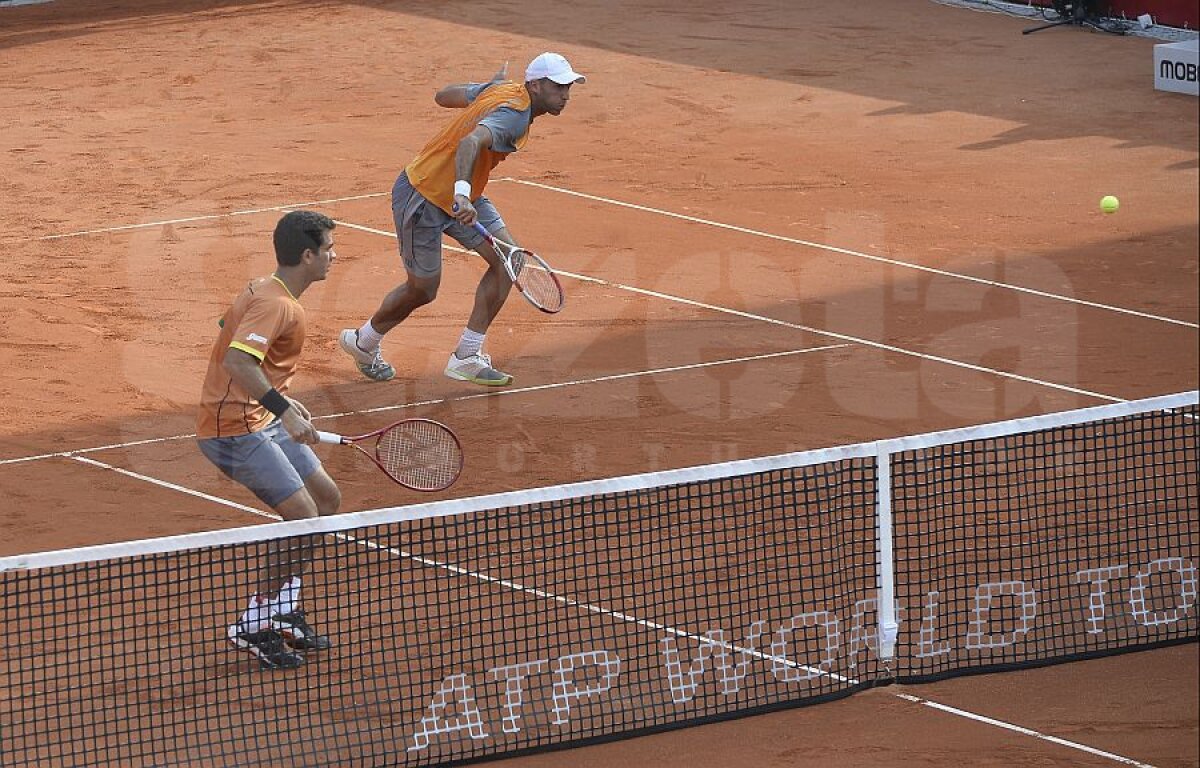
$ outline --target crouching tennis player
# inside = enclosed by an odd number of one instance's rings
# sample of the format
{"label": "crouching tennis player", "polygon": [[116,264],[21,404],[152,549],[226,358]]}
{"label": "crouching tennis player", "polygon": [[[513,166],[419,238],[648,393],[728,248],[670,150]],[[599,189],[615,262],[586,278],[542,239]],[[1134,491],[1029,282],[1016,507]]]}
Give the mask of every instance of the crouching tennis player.
{"label": "crouching tennis player", "polygon": [[[204,382],[197,424],[198,445],[206,457],[228,476],[245,486],[285,521],[337,513],[341,493],[309,445],[319,441],[308,410],[285,394],[298,366],[305,338],[305,312],[298,298],[313,282],[324,280],[335,257],[333,237],[335,221],[313,211],[293,211],[280,218],[273,235],[277,266],[273,274],[252,280],[225,313]],[[302,574],[318,537],[304,536],[269,542],[247,609],[227,630],[231,644],[256,656],[264,668],[296,668],[303,663],[301,652],[330,648],[331,642],[312,628],[298,605]]]}

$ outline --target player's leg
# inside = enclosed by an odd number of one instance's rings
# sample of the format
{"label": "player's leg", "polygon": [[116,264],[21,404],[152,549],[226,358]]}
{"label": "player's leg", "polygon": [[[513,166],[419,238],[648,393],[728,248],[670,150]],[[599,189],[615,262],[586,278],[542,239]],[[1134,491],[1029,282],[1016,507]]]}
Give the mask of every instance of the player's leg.
{"label": "player's leg", "polygon": [[376,336],[381,340],[383,336],[402,322],[414,311],[420,307],[430,303],[436,298],[440,285],[441,277],[440,273],[427,277],[416,275],[409,270],[406,282],[391,291],[385,296],[376,312],[370,319],[368,332],[360,334],[361,337],[368,337],[372,342]]}
{"label": "player's leg", "polygon": [[[476,251],[485,261],[488,266],[477,287],[473,309],[457,346],[450,358],[445,372],[448,377],[487,386],[506,386],[512,382],[512,376],[493,367],[490,356],[482,349],[489,328],[503,306],[513,286],[498,254],[474,229],[456,224],[446,231],[466,247]],[[510,236],[496,208],[486,197],[480,197],[474,203],[481,224],[495,235],[510,242]]]}
{"label": "player's leg", "polygon": [[[285,519],[299,519],[316,516],[318,508],[296,469],[278,443],[276,433],[286,434],[279,422],[259,432],[232,437],[200,440],[198,444],[205,456],[228,476],[248,488],[264,503]],[[264,668],[294,668],[303,664],[303,658],[287,647],[284,637],[270,626],[270,617],[277,609],[283,588],[290,579],[290,574],[305,557],[305,548],[311,549],[311,542],[281,539],[267,542],[265,556],[257,560],[257,577],[253,582],[253,593],[243,614],[228,627],[227,636],[232,645],[256,656]]]}
{"label": "player's leg", "polygon": [[376,381],[386,381],[395,376],[394,368],[383,360],[380,345],[384,335],[401,323],[415,310],[435,299],[440,285],[442,261],[441,248],[441,234],[448,216],[423,198],[409,183],[406,174],[401,173],[392,191],[392,211],[398,246],[406,273],[406,282],[389,292],[371,318],[358,329],[344,329],[339,336],[339,345],[353,358],[362,374]]}
{"label": "player's leg", "polygon": [[[271,629],[281,634],[293,650],[323,650],[332,646],[331,640],[319,633],[310,625],[305,611],[300,607],[302,578],[307,567],[325,543],[325,536],[313,535],[288,538],[289,551],[278,556],[278,570],[271,576],[274,580],[269,583],[278,589],[272,604],[269,620]],[[341,493],[310,447],[297,443],[281,429],[273,438],[303,481],[303,488],[282,504],[286,505],[304,500],[312,504],[301,512],[306,517],[336,514],[341,502]],[[279,514],[285,517],[293,511],[278,509]]]}
{"label": "player's leg", "polygon": [[[474,250],[487,262],[488,268],[480,280],[471,314],[466,327],[484,335],[507,300],[513,285],[501,261],[499,254],[484,240]],[[507,242],[511,242],[507,228],[502,225],[492,234]]]}

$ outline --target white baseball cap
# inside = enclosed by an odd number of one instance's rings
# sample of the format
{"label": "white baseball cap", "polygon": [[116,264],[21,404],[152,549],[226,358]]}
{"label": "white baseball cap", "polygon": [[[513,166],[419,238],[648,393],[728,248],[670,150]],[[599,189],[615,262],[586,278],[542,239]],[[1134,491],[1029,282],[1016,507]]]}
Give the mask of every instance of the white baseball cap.
{"label": "white baseball cap", "polygon": [[586,77],[574,71],[568,61],[561,54],[546,52],[539,55],[531,61],[526,70],[525,77],[526,82],[547,78],[561,85],[573,83],[586,83]]}

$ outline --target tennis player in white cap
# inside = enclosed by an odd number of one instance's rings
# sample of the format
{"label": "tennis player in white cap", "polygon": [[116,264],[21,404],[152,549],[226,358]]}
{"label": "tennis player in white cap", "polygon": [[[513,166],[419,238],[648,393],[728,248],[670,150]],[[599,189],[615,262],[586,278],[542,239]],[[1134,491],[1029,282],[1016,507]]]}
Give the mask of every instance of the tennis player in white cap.
{"label": "tennis player in white cap", "polygon": [[513,287],[497,254],[472,226],[478,221],[497,239],[515,243],[497,209],[484,194],[492,170],[508,155],[525,147],[532,122],[542,114],[559,115],[568,103],[572,86],[586,81],[561,54],[546,52],[531,60],[520,83],[507,80],[507,62],[489,82],[448,85],[437,92],[434,99],[439,106],[464,110],[428,143],[399,176],[392,190],[392,212],[407,281],[387,294],[372,317],[360,327],[341,331],[339,346],[353,358],[363,376],[382,382],[396,375],[393,366],[384,361],[380,347],[381,339],[419,307],[435,300],[442,275],[442,233],[484,257],[488,268],[477,286],[473,309],[458,343],[444,368],[447,377],[489,387],[510,385],[514,377],[495,368],[482,347],[488,330]]}

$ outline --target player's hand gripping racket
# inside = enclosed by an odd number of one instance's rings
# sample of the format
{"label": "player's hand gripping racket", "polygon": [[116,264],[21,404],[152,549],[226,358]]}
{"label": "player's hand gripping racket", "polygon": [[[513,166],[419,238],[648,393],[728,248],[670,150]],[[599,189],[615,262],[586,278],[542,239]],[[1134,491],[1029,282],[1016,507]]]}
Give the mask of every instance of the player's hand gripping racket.
{"label": "player's hand gripping racket", "polygon": [[504,268],[522,296],[539,310],[551,314],[561,311],[565,302],[565,295],[560,282],[551,267],[539,256],[531,251],[494,238],[478,220],[473,226],[500,255]]}
{"label": "player's hand gripping racket", "polygon": [[[360,436],[347,437],[327,432],[317,432],[321,442],[352,446],[370,458],[395,482],[413,490],[430,492],[443,490],[450,487],[460,475],[464,460],[462,448],[457,436],[447,427],[435,421],[424,419],[408,419]],[[377,436],[374,454],[357,444]]]}

